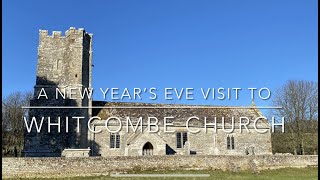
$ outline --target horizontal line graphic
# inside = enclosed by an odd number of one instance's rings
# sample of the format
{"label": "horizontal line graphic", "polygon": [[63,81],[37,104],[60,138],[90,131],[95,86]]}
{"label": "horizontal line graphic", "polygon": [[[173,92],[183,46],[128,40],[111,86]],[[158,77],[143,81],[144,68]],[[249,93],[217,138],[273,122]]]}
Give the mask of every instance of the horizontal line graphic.
{"label": "horizontal line graphic", "polygon": [[210,174],[110,174],[110,177],[210,177]]}
{"label": "horizontal line graphic", "polygon": [[282,109],[282,107],[280,106],[261,106],[243,107],[239,107],[215,106],[210,107],[202,106],[194,106],[196,107],[188,106],[175,106],[171,107],[167,106],[162,107],[152,106],[23,106],[22,109],[88,109],[92,108],[94,109],[98,108],[111,109]]}

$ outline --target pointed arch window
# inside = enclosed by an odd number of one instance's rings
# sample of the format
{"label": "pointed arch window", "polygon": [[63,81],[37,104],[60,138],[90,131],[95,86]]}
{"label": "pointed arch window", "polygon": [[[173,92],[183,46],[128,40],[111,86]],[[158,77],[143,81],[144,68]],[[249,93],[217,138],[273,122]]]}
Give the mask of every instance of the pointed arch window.
{"label": "pointed arch window", "polygon": [[149,142],[147,142],[143,147],[142,151],[142,155],[153,155],[153,145]]}

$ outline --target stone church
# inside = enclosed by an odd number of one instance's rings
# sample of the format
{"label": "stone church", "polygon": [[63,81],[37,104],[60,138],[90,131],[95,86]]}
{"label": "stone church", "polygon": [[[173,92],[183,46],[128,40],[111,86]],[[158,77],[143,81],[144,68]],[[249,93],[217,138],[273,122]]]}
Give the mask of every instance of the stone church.
{"label": "stone church", "polygon": [[[30,102],[30,107],[38,107],[29,109],[29,119],[36,116],[37,122],[43,117],[52,117],[52,122],[55,117],[65,117],[60,119],[59,126],[52,125],[48,133],[48,121],[43,121],[42,128],[39,133],[35,128],[25,134],[24,156],[31,156],[116,156],[171,155],[250,155],[272,154],[270,125],[267,120],[263,119],[257,122],[253,127],[255,118],[263,116],[259,110],[253,105],[246,107],[224,106],[226,107],[195,105],[180,105],[136,103],[93,101],[89,98],[75,98],[71,99],[57,98],[37,98],[41,90],[45,89],[47,95],[54,95],[57,88],[63,90],[72,87],[76,87],[82,89],[91,88],[92,58],[92,34],[88,34],[83,28],[76,29],[72,27],[63,34],[56,30],[50,36],[47,30],[39,30],[38,58],[36,84],[34,88],[34,97]],[[158,131],[153,132],[148,131],[147,117],[157,117]],[[249,121],[246,129],[240,126],[240,117],[247,117]],[[65,118],[81,116],[86,118],[80,120],[77,125],[75,121]],[[108,131],[106,127],[106,121],[111,117],[119,117],[118,121],[108,121]],[[187,119],[195,116],[199,117],[190,121],[186,127]],[[257,126],[261,132],[265,129],[265,133],[259,133],[255,128]],[[88,122],[90,117],[101,117]],[[130,126],[127,130],[128,117],[130,117]],[[164,122],[165,117],[175,117],[168,120]],[[122,128],[115,133],[121,124]],[[171,126],[164,126],[167,122]],[[137,128],[134,133],[133,127]]]}

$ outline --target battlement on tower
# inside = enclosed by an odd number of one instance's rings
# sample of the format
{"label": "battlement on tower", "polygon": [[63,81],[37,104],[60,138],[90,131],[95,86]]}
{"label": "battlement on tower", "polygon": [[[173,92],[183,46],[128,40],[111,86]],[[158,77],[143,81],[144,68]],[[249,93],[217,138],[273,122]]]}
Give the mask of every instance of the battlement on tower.
{"label": "battlement on tower", "polygon": [[40,28],[39,33],[39,37],[42,38],[47,38],[45,37],[52,38],[65,38],[70,36],[71,35],[79,35],[83,36],[88,35],[92,38],[93,34],[89,33],[88,33],[83,29],[85,28],[80,28],[76,29],[75,27],[71,27],[66,31],[65,32],[64,36],[61,31],[52,31],[52,32],[51,36],[48,31],[49,30],[41,30]]}

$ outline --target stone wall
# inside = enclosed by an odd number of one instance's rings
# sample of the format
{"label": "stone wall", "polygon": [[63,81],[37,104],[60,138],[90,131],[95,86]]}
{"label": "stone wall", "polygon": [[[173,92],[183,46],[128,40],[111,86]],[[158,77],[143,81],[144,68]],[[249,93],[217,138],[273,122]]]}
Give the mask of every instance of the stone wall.
{"label": "stone wall", "polygon": [[82,176],[107,175],[111,173],[120,172],[148,170],[173,170],[177,169],[181,170],[186,169],[209,169],[213,170],[217,169],[234,171],[243,170],[248,170],[257,171],[265,169],[274,169],[288,167],[297,167],[318,166],[318,156],[314,155],[308,156],[280,155],[239,156],[222,155],[218,156],[210,156],[194,155],[186,156],[172,155],[170,156],[138,156],[116,157],[110,157],[106,158],[102,157],[74,158],[58,158],[54,157],[50,158],[2,158],[2,172],[4,178],[15,177],[54,177]]}

